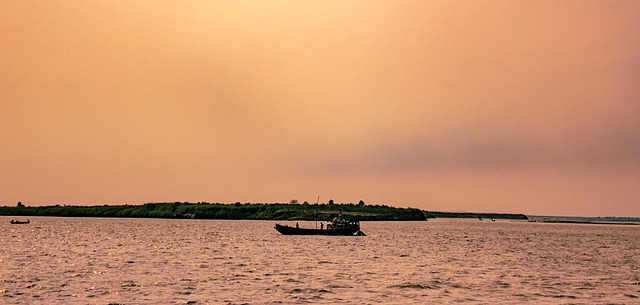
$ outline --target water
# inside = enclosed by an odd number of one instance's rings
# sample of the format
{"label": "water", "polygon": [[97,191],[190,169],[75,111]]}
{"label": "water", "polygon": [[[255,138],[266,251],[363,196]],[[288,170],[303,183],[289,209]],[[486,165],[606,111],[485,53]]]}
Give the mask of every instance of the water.
{"label": "water", "polygon": [[[367,237],[281,236],[273,228],[274,221],[243,221],[61,218],[31,218],[30,225],[9,225],[10,217],[0,217],[0,303],[9,304],[354,304],[500,303],[507,304],[539,303],[560,304],[640,304],[640,226],[553,224],[505,221],[451,220],[434,220],[427,222],[363,222],[362,228]],[[314,222],[301,222],[300,226],[313,227]]]}

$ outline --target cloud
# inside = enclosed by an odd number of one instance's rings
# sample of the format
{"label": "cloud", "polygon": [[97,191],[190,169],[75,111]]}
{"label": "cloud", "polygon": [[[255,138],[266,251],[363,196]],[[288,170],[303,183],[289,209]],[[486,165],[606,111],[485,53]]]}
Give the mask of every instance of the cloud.
{"label": "cloud", "polygon": [[423,137],[407,136],[385,137],[370,141],[360,142],[355,140],[353,145],[332,149],[323,149],[315,151],[295,152],[299,157],[288,155],[287,161],[289,169],[293,171],[305,168],[317,174],[356,176],[371,174],[382,175],[403,173],[407,174],[438,175],[451,171],[457,172],[508,171],[553,168],[560,170],[593,168],[640,167],[640,133],[639,129],[627,130],[607,129],[599,132],[557,135],[552,138],[542,137],[538,134],[514,129],[484,128],[457,130],[451,129],[436,137],[431,136]]}

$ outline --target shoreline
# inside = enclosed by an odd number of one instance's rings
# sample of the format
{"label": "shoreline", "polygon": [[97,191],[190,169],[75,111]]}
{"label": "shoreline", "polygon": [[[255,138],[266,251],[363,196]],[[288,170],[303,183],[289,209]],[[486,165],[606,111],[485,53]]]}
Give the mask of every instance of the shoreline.
{"label": "shoreline", "polygon": [[471,218],[498,219],[529,220],[527,216],[523,214],[489,213],[447,212],[426,211],[414,208],[401,208],[375,204],[374,205],[346,203],[333,204],[285,203],[216,203],[200,202],[196,203],[184,202],[147,203],[138,205],[117,205],[83,206],[60,205],[31,207],[22,205],[14,206],[0,206],[0,215],[7,216],[22,216],[91,217],[132,218],[202,219],[259,220],[330,220],[340,214],[358,219],[362,221],[424,221],[435,218]]}
{"label": "shoreline", "polygon": [[329,220],[341,214],[350,217],[356,217],[362,221],[425,221],[426,217],[421,210],[409,208],[398,208],[381,205],[347,204],[325,204],[243,203],[235,203],[229,204],[201,202],[197,203],[181,202],[166,203],[147,203],[139,205],[127,205],[77,206],[62,205],[31,207],[24,206],[8,207],[0,207],[0,215],[25,217],[33,216],[77,217],[140,218],[181,219],[216,219],[239,220]]}

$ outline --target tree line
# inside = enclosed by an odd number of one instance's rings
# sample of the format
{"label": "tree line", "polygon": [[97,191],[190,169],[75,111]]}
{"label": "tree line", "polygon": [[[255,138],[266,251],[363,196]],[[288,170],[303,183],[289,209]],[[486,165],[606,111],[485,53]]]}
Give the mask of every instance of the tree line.
{"label": "tree line", "polygon": [[362,202],[358,204],[337,204],[331,203],[327,204],[269,203],[242,203],[238,202],[231,204],[201,202],[197,203],[181,202],[171,203],[147,203],[140,205],[117,205],[83,206],[59,205],[50,206],[28,207],[20,204],[14,207],[0,207],[0,215],[15,216],[48,216],[71,217],[117,217],[140,218],[181,218],[204,219],[237,219],[260,220],[329,220],[340,214],[357,217],[361,220],[426,220],[425,214],[420,209],[391,207],[384,205],[366,205]]}

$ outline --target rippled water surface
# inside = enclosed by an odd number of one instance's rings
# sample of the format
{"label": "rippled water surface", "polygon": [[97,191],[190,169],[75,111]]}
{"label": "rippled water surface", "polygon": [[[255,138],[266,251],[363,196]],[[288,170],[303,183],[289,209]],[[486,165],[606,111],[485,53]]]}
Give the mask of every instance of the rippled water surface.
{"label": "rippled water surface", "polygon": [[[640,226],[553,224],[504,221],[452,220],[434,220],[426,222],[363,222],[362,229],[368,237],[281,236],[273,229],[274,221],[231,221],[197,220],[61,218],[32,218],[29,225],[11,225],[8,217],[0,217],[2,233],[0,241],[0,304],[336,304],[344,303],[367,304],[488,303],[615,304],[640,304]],[[300,222],[300,226],[315,227],[314,222]]]}

